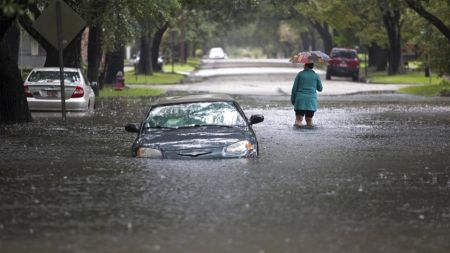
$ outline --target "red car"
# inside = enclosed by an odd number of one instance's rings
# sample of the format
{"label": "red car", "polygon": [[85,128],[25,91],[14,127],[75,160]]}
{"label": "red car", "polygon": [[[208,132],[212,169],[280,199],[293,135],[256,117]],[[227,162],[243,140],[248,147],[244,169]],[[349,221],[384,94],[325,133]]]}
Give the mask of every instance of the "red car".
{"label": "red car", "polygon": [[330,60],[328,64],[326,75],[326,80],[331,80],[331,76],[348,77],[352,77],[352,81],[359,81],[359,69],[360,61],[358,58],[357,51],[353,49],[341,48],[333,48],[330,54]]}

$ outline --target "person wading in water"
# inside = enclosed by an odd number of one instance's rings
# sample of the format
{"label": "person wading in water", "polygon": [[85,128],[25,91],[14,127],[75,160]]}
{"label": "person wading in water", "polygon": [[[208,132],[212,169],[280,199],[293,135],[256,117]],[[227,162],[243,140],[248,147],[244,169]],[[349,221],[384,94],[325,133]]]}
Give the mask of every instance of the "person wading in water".
{"label": "person wading in water", "polygon": [[317,109],[317,91],[321,92],[323,89],[322,83],[319,76],[313,71],[314,63],[306,63],[303,71],[299,72],[296,77],[292,89],[291,98],[291,102],[294,107],[296,118],[294,126],[298,127],[302,126],[303,118],[305,117],[307,127],[313,127],[313,121],[312,121],[314,114]]}

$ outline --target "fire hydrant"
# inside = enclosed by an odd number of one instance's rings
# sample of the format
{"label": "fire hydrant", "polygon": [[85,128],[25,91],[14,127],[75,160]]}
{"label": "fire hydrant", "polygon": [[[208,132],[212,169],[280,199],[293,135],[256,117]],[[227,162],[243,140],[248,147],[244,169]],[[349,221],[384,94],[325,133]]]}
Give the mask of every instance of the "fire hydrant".
{"label": "fire hydrant", "polygon": [[116,75],[115,90],[123,90],[125,86],[125,81],[122,71],[118,71]]}

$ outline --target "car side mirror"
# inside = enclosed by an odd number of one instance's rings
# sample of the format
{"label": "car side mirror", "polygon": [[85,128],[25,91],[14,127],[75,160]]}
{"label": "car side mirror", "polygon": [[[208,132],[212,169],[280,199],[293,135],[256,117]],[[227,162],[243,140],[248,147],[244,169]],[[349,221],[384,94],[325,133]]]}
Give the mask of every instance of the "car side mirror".
{"label": "car side mirror", "polygon": [[128,132],[137,132],[135,133],[139,132],[139,126],[138,128],[137,124],[131,123],[129,125],[128,123],[125,127],[125,130]]}
{"label": "car side mirror", "polygon": [[252,115],[250,118],[249,124],[251,125],[259,123],[264,121],[264,116],[262,115]]}

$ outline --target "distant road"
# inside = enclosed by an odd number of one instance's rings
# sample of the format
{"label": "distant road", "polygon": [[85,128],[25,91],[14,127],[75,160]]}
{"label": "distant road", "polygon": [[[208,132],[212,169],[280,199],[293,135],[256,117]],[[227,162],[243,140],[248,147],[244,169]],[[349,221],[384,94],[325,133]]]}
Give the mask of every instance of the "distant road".
{"label": "distant road", "polygon": [[[216,60],[204,59],[200,65],[199,69],[189,75],[185,83],[172,85],[151,85],[154,87],[172,91],[207,92],[215,92],[239,95],[290,95],[293,81],[297,73],[302,70],[303,66],[298,64],[294,65],[286,59],[236,59]],[[356,82],[352,82],[350,78],[335,78],[329,81],[325,80],[325,71],[322,69],[314,69],[320,75],[325,90],[319,95],[340,95],[370,92],[392,92],[398,89],[410,85],[390,84],[369,84]]]}

